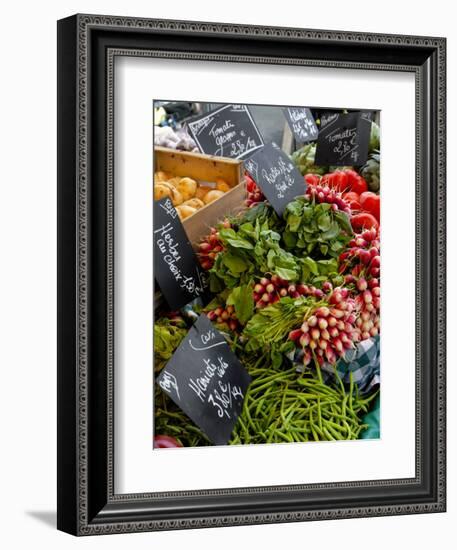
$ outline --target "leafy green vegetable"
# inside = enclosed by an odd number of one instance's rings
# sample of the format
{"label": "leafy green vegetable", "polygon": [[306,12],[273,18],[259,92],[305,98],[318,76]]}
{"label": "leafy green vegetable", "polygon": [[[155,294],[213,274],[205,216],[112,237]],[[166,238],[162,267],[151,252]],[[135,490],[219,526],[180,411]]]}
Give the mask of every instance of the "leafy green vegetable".
{"label": "leafy green vegetable", "polygon": [[259,350],[270,350],[273,359],[278,352],[285,352],[282,346],[290,344],[284,337],[293,329],[300,325],[305,315],[309,314],[312,309],[326,303],[317,301],[315,297],[303,297],[295,299],[286,297],[273,304],[257,312],[248,322],[243,332],[243,336],[248,340],[245,349],[249,352]]}
{"label": "leafy green vegetable", "polygon": [[178,317],[171,319],[167,317],[162,317],[155,321],[153,330],[154,342],[154,370],[159,371],[164,367],[166,363],[171,357],[187,333],[188,330],[185,322],[182,318]]}
{"label": "leafy green vegetable", "polygon": [[334,211],[331,204],[325,203],[311,203],[304,197],[299,197],[287,205],[284,214],[286,226],[282,236],[282,241],[286,249],[299,257],[305,254],[317,260],[329,257],[337,258],[342,248],[349,242],[352,231],[351,225],[346,214],[340,211]]}
{"label": "leafy green vegetable", "polygon": [[237,317],[241,324],[246,323],[252,316],[254,312],[254,304],[252,284],[245,284],[247,285],[242,285],[233,289],[227,299],[226,304],[234,306]]}

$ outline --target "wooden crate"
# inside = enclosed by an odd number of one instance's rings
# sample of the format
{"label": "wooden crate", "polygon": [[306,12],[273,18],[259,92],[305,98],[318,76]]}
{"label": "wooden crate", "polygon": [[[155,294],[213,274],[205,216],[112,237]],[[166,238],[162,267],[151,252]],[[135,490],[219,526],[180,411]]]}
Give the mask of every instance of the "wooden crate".
{"label": "wooden crate", "polygon": [[200,239],[209,232],[209,228],[229,214],[233,214],[244,208],[244,201],[246,197],[244,182],[243,165],[242,161],[227,158],[174,150],[156,146],[154,150],[154,171],[161,171],[168,172],[176,176],[189,177],[200,182],[213,182],[220,177],[233,188],[224,194],[221,198],[201,208],[194,214],[183,221],[183,225],[194,248]]}
{"label": "wooden crate", "polygon": [[229,186],[234,187],[240,183],[243,177],[242,170],[242,161],[221,157],[212,156],[199,153],[181,151],[155,146],[154,149],[154,172],[160,171],[169,172],[176,176],[187,177],[201,181],[214,182],[217,178],[221,178],[226,181]]}
{"label": "wooden crate", "polygon": [[[211,227],[220,221],[227,215],[236,214],[246,208],[244,203],[246,196],[243,167],[242,161],[196,153],[185,152],[156,146],[154,150],[154,172],[159,171],[169,172],[176,176],[187,177],[203,182],[213,182],[218,178],[224,179],[232,188],[219,199],[201,208],[193,215],[183,220],[183,226],[193,247],[197,250],[200,239],[209,233]],[[157,287],[154,296],[154,308],[155,312],[167,306],[160,291]]]}

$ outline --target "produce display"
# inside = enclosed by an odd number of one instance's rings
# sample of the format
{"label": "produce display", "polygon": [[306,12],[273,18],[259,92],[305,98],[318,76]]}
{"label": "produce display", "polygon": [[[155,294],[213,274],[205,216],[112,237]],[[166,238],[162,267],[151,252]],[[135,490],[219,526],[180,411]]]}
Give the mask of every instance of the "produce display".
{"label": "produce display", "polygon": [[[203,313],[225,337],[226,342],[249,374],[251,381],[245,394],[241,412],[237,418],[228,445],[348,440],[360,439],[369,426],[367,420],[379,406],[379,383],[361,385],[357,362],[367,343],[378,346],[381,329],[381,313],[380,155],[379,126],[373,122],[370,138],[370,152],[366,163],[356,166],[315,166],[316,142],[309,142],[289,155],[303,177],[303,187],[279,215],[268,201],[251,173],[244,173],[245,200],[236,214],[228,213],[208,222],[205,230],[193,244],[199,262],[207,277],[210,300],[196,300],[179,311],[171,312],[164,307],[155,312],[154,337],[154,371],[159,375],[183,341],[196,318]],[[154,385],[154,448],[170,448],[212,445],[211,441],[197,423],[191,420],[159,384]],[[157,201],[168,196],[181,219],[185,219],[231,189],[225,181],[203,182],[158,171],[154,175],[154,196]],[[373,369],[379,373],[379,363]]]}

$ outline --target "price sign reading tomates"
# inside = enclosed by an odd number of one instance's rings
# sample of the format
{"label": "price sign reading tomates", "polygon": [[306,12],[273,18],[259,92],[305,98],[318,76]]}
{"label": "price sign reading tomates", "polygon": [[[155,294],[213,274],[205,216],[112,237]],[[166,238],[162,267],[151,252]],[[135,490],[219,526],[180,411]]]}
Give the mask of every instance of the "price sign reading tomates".
{"label": "price sign reading tomates", "polygon": [[321,117],[321,128],[318,136],[315,161],[315,165],[358,166],[365,164],[368,156],[369,142],[371,127],[371,122],[367,113],[354,112],[346,114],[333,113]]}
{"label": "price sign reading tomates", "polygon": [[213,443],[217,445],[226,444],[229,440],[238,417],[241,412],[246,392],[251,378],[236,356],[231,350],[224,337],[212,324],[203,313],[197,320],[158,377],[156,383],[189,417],[194,423],[202,429]]}
{"label": "price sign reading tomates", "polygon": [[246,105],[238,105],[230,104],[193,119],[188,125],[189,129],[201,152],[211,155],[233,158],[237,159],[245,157],[257,149],[263,146],[263,140],[249,110]]}

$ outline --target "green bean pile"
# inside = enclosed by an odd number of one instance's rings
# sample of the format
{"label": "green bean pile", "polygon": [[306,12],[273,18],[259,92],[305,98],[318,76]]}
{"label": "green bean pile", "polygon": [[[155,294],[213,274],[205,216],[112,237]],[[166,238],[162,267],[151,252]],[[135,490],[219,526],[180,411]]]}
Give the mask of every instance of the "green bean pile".
{"label": "green bean pile", "polygon": [[299,374],[294,367],[283,371],[271,368],[258,368],[249,372],[253,378],[246,396],[243,409],[233,433],[231,444],[240,444],[348,440],[358,439],[362,430],[368,427],[361,422],[361,416],[368,411],[368,407],[374,395],[364,399],[359,396],[352,381],[348,392],[340,381],[336,387],[324,383],[319,370],[314,373]]}
{"label": "green bean pile", "polygon": [[[249,370],[252,380],[246,395],[242,412],[236,424],[229,444],[250,444],[317,441],[351,440],[358,439],[367,425],[363,424],[361,418],[367,411],[376,394],[363,398],[358,395],[356,384],[351,383],[347,391],[340,380],[335,387],[323,382],[320,370],[307,373],[298,373],[294,367],[284,370],[267,366],[260,360]],[[172,435],[184,446],[203,446],[211,444],[202,431],[159,389],[155,396],[155,433]]]}

